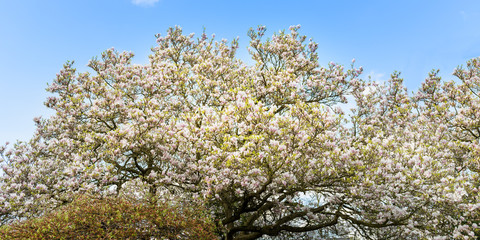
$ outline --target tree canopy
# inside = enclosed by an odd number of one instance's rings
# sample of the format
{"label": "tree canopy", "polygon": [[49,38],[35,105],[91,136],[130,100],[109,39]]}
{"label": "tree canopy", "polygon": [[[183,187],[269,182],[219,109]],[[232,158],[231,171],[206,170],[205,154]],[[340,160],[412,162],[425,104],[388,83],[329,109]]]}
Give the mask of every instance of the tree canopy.
{"label": "tree canopy", "polygon": [[[193,34],[184,35],[180,27],[170,28],[165,36],[157,35],[157,44],[145,65],[132,64],[133,54],[110,49],[88,63],[93,72],[77,73],[72,61],[67,63],[47,89],[52,95],[44,104],[56,112],[52,117],[35,119],[38,130],[29,142],[18,142],[13,147],[1,149],[4,173],[0,178],[0,223],[8,224],[20,219],[40,216],[72,201],[76,194],[88,193],[103,196],[125,194],[156,202],[196,202],[206,205],[221,231],[220,237],[227,239],[279,238],[293,236],[308,238],[344,236],[360,236],[366,239],[470,239],[478,229],[478,179],[480,144],[480,59],[468,61],[467,67],[455,70],[458,81],[443,82],[433,70],[416,93],[409,94],[397,72],[384,84],[361,79],[362,68],[348,68],[332,63],[324,67],[319,65],[316,43],[299,34],[298,26],[276,33],[269,39],[263,39],[266,29],[262,26],[248,32],[253,65],[248,65],[236,57],[238,41],[217,41],[204,33],[196,39]],[[349,101],[355,104],[347,115],[340,105]]]}

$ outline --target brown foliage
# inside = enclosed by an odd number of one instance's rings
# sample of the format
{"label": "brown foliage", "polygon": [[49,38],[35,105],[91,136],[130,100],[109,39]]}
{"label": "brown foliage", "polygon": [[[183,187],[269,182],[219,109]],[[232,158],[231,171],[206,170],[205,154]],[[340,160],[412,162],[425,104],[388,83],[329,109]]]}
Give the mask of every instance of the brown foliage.
{"label": "brown foliage", "polygon": [[125,199],[113,198],[96,199],[89,197],[80,197],[71,203],[64,206],[51,213],[39,218],[19,222],[0,228],[0,239],[30,239],[34,240],[41,239],[216,239],[213,222],[208,219],[201,209],[189,207],[170,206],[164,203],[154,205],[143,203],[134,203]]}

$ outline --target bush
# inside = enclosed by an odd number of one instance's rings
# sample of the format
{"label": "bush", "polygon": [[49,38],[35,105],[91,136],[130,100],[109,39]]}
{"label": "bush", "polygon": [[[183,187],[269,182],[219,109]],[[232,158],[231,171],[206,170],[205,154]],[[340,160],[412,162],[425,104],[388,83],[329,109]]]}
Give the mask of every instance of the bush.
{"label": "bush", "polygon": [[42,217],[19,222],[0,228],[0,239],[216,239],[214,232],[214,225],[200,208],[174,206],[170,206],[164,203],[154,205],[143,203],[133,203],[125,199],[111,197],[102,199],[97,199],[89,197],[80,197],[74,201]]}

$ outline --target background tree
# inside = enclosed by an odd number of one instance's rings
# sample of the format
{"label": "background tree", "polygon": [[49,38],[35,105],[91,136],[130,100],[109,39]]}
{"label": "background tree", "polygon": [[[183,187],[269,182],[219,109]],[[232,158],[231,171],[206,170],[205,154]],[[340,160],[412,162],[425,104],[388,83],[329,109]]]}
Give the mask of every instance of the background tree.
{"label": "background tree", "polygon": [[[118,53],[111,49],[102,54],[102,60],[93,59],[89,64],[95,73],[77,73],[71,63],[67,63],[47,90],[54,94],[45,104],[57,113],[48,119],[37,119],[37,132],[30,142],[17,144],[5,154],[4,175],[1,182],[1,216],[4,224],[20,218],[38,216],[72,200],[73,194],[86,192],[103,195],[125,193],[147,198],[152,203],[168,201],[197,201],[207,206],[223,231],[222,236],[227,239],[253,239],[265,236],[280,237],[303,232],[331,235],[360,234],[366,238],[467,237],[473,234],[474,225],[457,213],[464,211],[463,198],[468,195],[468,186],[477,175],[458,170],[456,149],[444,147],[452,142],[445,127],[434,125],[408,94],[397,73],[385,86],[358,79],[362,69],[347,69],[331,62],[327,67],[319,66],[315,43],[298,34],[298,27],[274,34],[271,39],[263,40],[264,27],[249,31],[251,55],[255,64],[247,66],[234,56],[239,42],[216,41],[203,34],[197,39],[183,35],[179,27],[169,29],[166,36],[157,36],[157,45],[147,65],[131,65],[132,53]],[[346,102],[347,96],[354,97],[357,107],[349,118],[345,116],[338,104]]]}
{"label": "background tree", "polygon": [[460,66],[454,71],[453,75],[457,77],[458,81],[443,82],[438,75],[438,70],[431,72],[414,98],[418,103],[418,108],[424,118],[428,120],[432,126],[439,126],[445,134],[444,147],[452,150],[452,157],[455,161],[456,171],[464,176],[468,179],[462,187],[466,192],[463,201],[460,205],[463,210],[459,215],[465,222],[469,222],[464,219],[474,222],[476,230],[477,236],[480,236],[477,225],[480,221],[479,208],[479,181],[478,177],[479,169],[479,156],[480,124],[479,120],[480,108],[480,100],[479,96],[480,82],[480,67],[479,58],[475,58],[467,62],[466,67]]}

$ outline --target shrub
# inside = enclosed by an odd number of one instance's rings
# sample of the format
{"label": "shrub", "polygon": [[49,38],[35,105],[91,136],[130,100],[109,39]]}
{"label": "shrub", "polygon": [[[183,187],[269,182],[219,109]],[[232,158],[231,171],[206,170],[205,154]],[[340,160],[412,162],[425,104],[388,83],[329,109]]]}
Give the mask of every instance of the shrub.
{"label": "shrub", "polygon": [[194,207],[171,206],[165,203],[153,205],[145,203],[134,203],[124,199],[111,197],[100,199],[84,196],[42,217],[14,223],[0,228],[0,239],[215,239],[214,225],[199,207]]}

